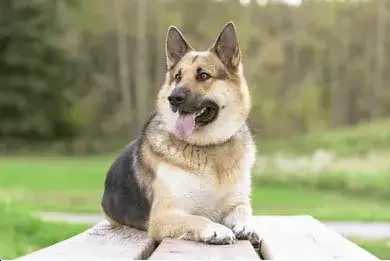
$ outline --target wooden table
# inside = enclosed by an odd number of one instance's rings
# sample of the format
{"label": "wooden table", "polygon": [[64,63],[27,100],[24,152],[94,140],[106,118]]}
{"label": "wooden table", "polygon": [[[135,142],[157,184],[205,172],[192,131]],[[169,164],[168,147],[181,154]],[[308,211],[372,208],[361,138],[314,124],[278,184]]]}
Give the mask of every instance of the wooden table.
{"label": "wooden table", "polygon": [[159,245],[147,236],[146,232],[126,227],[109,229],[107,221],[102,221],[95,226],[80,234],[61,242],[19,258],[19,260],[68,260],[72,259],[81,260],[93,259],[116,260],[152,259],[156,260],[179,260],[188,259],[197,260],[201,259],[226,260],[278,260],[290,260],[294,259],[305,260],[325,260],[338,259],[361,260],[379,260],[378,258],[351,242],[323,224],[310,216],[254,216],[254,222],[262,239],[260,246],[253,246],[247,241],[237,241],[232,245],[224,245],[220,246],[175,239],[164,239]]}

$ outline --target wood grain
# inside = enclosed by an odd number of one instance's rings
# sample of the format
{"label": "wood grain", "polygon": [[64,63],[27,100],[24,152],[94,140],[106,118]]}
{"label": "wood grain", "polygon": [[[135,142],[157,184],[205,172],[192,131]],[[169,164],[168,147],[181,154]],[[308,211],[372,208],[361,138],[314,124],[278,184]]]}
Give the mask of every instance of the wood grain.
{"label": "wood grain", "polygon": [[327,260],[338,259],[361,260],[379,260],[375,256],[356,245],[315,219],[310,216],[283,216],[279,217],[271,216],[262,216],[260,217],[254,217],[254,223],[262,239],[260,251],[265,259],[279,260],[289,260],[293,259],[306,260]]}
{"label": "wood grain", "polygon": [[140,259],[146,259],[155,248],[155,243],[153,239],[148,238],[146,232],[127,227],[110,228],[108,222],[104,221],[80,234],[61,242],[19,258],[18,260],[24,260],[28,261],[33,260],[80,260],[97,259],[114,260],[125,259],[129,260]]}
{"label": "wood grain", "polygon": [[[95,259],[116,260],[150,259],[155,260],[181,260],[185,259],[200,260],[222,259],[227,260],[260,260],[259,256],[251,244],[247,241],[237,241],[232,245],[210,245],[203,243],[167,238],[156,248],[156,243],[147,236],[146,232],[126,227],[111,229],[105,220],[87,231],[61,242],[19,258],[18,260],[68,260],[72,259],[79,260]],[[355,260],[379,260],[375,256],[356,245],[315,219],[309,216],[256,216],[253,221],[262,239],[260,251],[265,259],[276,260],[280,259],[319,260],[346,259]]]}
{"label": "wood grain", "polygon": [[153,260],[260,260],[259,255],[255,251],[252,245],[247,241],[236,241],[235,244],[229,245],[209,245],[204,243],[173,239],[164,239],[161,243],[148,259]]}

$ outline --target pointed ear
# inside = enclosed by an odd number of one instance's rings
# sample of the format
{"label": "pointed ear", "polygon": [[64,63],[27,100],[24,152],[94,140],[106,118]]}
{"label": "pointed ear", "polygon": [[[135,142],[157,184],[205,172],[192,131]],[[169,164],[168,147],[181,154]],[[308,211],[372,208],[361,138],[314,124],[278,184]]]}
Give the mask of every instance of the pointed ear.
{"label": "pointed ear", "polygon": [[170,68],[177,64],[187,52],[193,50],[192,48],[187,42],[181,33],[176,27],[172,26],[170,26],[168,30],[167,36],[166,39],[166,55],[168,68]]}
{"label": "pointed ear", "polygon": [[225,65],[231,68],[237,68],[240,63],[240,52],[238,40],[236,35],[236,31],[235,26],[233,22],[229,22],[223,29],[210,51],[214,52]]}

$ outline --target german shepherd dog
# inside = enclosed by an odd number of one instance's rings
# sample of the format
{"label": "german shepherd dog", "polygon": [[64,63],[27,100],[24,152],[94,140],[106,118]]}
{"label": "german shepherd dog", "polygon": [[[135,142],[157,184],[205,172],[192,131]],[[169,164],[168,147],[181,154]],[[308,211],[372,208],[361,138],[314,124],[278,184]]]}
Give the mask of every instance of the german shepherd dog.
{"label": "german shepherd dog", "polygon": [[113,225],[124,225],[148,231],[148,235],[158,241],[167,237],[204,242],[210,244],[232,244],[237,239],[246,239],[253,243],[259,242],[259,236],[251,224],[252,211],[250,202],[251,182],[250,172],[255,160],[256,148],[247,121],[251,106],[249,90],[244,76],[240,50],[234,23],[229,21],[220,33],[212,47],[203,52],[196,51],[191,47],[178,29],[172,25],[168,30],[165,47],[166,51],[167,70],[165,82],[158,94],[156,110],[145,124],[141,135],[129,144],[115,160],[108,170],[102,202],[102,208],[109,222]]}

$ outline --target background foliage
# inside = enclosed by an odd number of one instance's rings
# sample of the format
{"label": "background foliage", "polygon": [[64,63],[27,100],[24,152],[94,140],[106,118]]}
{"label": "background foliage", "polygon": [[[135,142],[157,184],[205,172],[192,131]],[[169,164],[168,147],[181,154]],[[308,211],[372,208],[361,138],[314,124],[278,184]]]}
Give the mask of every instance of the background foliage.
{"label": "background foliage", "polygon": [[257,0],[244,5],[237,0],[216,1],[212,0],[164,0],[124,1],[87,0],[81,1],[50,0],[16,1],[1,1],[0,16],[0,79],[1,84],[0,107],[0,136],[4,151],[27,149],[30,144],[50,139],[57,142],[56,151],[71,153],[100,152],[120,148],[129,139],[137,135],[145,119],[154,108],[155,96],[163,81],[165,70],[164,43],[166,31],[170,24],[177,25],[196,49],[203,49],[210,46],[225,23],[232,20],[236,23],[243,55],[246,76],[252,92],[254,105],[251,117],[260,139],[282,138],[313,131],[355,124],[390,116],[390,89],[388,85],[390,68],[390,35],[386,33],[390,20],[390,2],[385,0],[355,1],[323,1],[305,0],[300,6],[287,5],[278,1],[270,1],[265,5],[259,5]]}
{"label": "background foliage", "polygon": [[[0,0],[0,194],[0,258],[14,258],[65,239],[86,229],[85,225],[49,223],[41,219],[40,212],[100,213],[100,201],[106,172],[119,150],[131,139],[138,135],[143,123],[154,108],[155,97],[164,79],[165,69],[164,44],[168,25],[177,25],[196,50],[206,49],[211,45],[224,25],[232,20],[236,23],[246,75],[252,95],[253,105],[251,120],[254,124],[259,153],[253,173],[252,207],[256,215],[310,215],[322,221],[390,221],[390,131],[390,61],[390,0],[302,0],[301,5],[287,5],[285,0],[60,0]],[[386,239],[374,241],[367,238],[351,238],[358,244],[384,259],[389,259],[390,240]]]}

